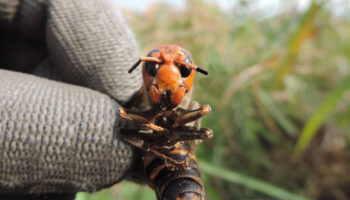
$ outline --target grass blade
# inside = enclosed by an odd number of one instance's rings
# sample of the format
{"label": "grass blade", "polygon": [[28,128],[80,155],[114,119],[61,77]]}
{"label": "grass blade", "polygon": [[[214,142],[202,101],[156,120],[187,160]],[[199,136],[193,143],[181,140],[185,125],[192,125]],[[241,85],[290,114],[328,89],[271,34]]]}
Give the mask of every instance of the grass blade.
{"label": "grass blade", "polygon": [[309,198],[294,194],[288,191],[276,186],[270,184],[239,173],[229,170],[216,166],[212,165],[201,160],[199,162],[200,169],[205,173],[212,176],[223,179],[224,180],[232,183],[241,185],[253,190],[257,191],[278,199],[285,200],[310,200],[310,198]]}
{"label": "grass blade", "polygon": [[274,88],[280,88],[283,84],[284,79],[287,74],[291,72],[294,65],[296,61],[301,48],[303,43],[310,38],[314,37],[314,33],[316,26],[315,22],[317,15],[322,8],[323,4],[318,4],[313,2],[306,13],[301,18],[299,27],[296,32],[292,36],[288,45],[286,54],[285,54],[282,62],[280,65],[278,74],[275,83]]}
{"label": "grass blade", "polygon": [[269,113],[277,122],[283,129],[287,133],[290,135],[292,135],[297,132],[297,128],[296,127],[277,106],[274,101],[268,93],[262,90],[258,90],[258,92],[257,94],[262,102]]}
{"label": "grass blade", "polygon": [[78,192],[75,197],[75,200],[87,200],[88,199],[88,195],[90,194],[83,192]]}
{"label": "grass blade", "polygon": [[339,86],[332,90],[328,97],[313,115],[304,127],[299,138],[295,147],[295,151],[294,152],[296,156],[300,156],[305,150],[314,136],[316,132],[324,120],[332,110],[335,106],[336,104],[341,98],[344,92],[350,89],[350,77],[346,77],[339,85]]}

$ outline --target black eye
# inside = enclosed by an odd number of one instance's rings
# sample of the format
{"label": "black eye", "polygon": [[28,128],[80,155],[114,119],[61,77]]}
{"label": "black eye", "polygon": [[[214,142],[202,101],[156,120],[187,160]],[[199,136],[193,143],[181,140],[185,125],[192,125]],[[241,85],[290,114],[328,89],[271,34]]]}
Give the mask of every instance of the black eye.
{"label": "black eye", "polygon": [[191,68],[188,66],[184,65],[180,65],[179,67],[180,71],[182,77],[184,78],[188,77],[191,73],[192,72],[192,68]]}
{"label": "black eye", "polygon": [[155,77],[156,76],[159,65],[158,63],[149,61],[145,63],[145,69],[147,74],[153,77]]}

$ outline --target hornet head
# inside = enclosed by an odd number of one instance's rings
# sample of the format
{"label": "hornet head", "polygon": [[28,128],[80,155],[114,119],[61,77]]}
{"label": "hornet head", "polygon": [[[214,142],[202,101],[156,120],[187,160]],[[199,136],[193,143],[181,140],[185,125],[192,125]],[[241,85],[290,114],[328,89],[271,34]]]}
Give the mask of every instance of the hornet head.
{"label": "hornet head", "polygon": [[147,55],[147,57],[141,57],[129,71],[130,74],[142,61],[143,63],[142,71],[144,83],[148,97],[153,106],[159,107],[161,109],[169,110],[177,106],[181,101],[186,93],[191,89],[196,71],[207,75],[207,72],[194,65],[191,55],[184,49],[176,45],[161,45],[151,50]]}

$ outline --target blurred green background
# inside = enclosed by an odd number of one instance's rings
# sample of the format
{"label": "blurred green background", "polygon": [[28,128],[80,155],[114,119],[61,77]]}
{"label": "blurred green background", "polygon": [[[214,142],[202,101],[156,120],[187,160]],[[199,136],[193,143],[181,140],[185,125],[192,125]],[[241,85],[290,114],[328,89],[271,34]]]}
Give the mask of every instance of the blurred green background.
{"label": "blurred green background", "polygon": [[[197,73],[195,87],[195,99],[202,104],[210,104],[214,111],[202,120],[202,126],[212,128],[214,132],[214,138],[203,142],[197,152],[199,162],[206,188],[207,198],[211,200],[254,199],[334,199],[345,200],[350,199],[350,96],[350,4],[349,0],[325,1],[255,1],[251,0],[213,1],[188,0],[183,2],[182,6],[156,2],[140,10],[125,9],[124,12],[141,48],[143,55],[158,44],[177,44],[188,50],[192,55],[197,65],[209,71],[209,77]],[[155,199],[153,192],[146,186],[141,186],[128,182],[123,182],[109,189],[92,194],[79,193],[75,200],[113,200]]]}

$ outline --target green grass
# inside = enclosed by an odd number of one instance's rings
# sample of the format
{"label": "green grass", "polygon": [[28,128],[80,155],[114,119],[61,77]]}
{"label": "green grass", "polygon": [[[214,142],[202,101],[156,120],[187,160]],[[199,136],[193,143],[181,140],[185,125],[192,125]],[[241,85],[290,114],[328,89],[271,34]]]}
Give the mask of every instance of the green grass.
{"label": "green grass", "polygon": [[145,200],[156,199],[156,197],[154,191],[149,188],[142,185],[138,185],[134,183],[126,181],[122,181],[124,182],[117,184],[117,186],[111,187],[113,188],[103,190],[93,193],[78,192],[74,200],[117,200],[115,199],[122,200]]}
{"label": "green grass", "polygon": [[206,174],[219,178],[226,181],[237,185],[241,185],[248,188],[275,198],[285,200],[310,200],[310,198],[303,197],[283,189],[279,187],[256,179],[242,174],[240,173],[228,170],[221,167],[210,164],[203,161],[199,161],[199,165],[202,171]]}
{"label": "green grass", "polygon": [[337,102],[341,101],[344,94],[346,92],[350,90],[350,78],[344,78],[344,80],[335,88],[331,91],[329,96],[327,98],[316,111],[312,116],[308,122],[306,124],[301,133],[295,148],[295,153],[298,156],[303,153],[318,130],[322,124],[324,122],[325,118],[329,116],[331,111],[333,110],[337,103]]}

